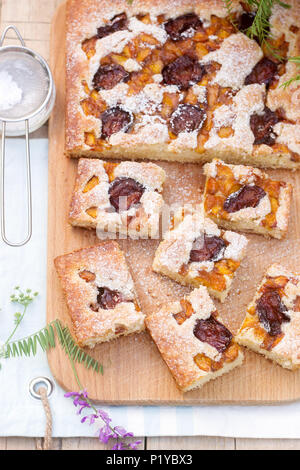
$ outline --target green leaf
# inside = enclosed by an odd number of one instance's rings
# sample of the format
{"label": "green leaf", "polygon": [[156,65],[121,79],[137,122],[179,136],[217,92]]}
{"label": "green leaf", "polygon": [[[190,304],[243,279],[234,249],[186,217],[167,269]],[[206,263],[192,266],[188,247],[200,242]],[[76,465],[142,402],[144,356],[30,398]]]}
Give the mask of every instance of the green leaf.
{"label": "green leaf", "polygon": [[235,28],[237,31],[238,27],[234,17],[233,8],[233,0],[223,0],[224,3],[227,10],[228,16],[231,23]]}
{"label": "green leaf", "polygon": [[[72,336],[68,328],[61,325],[59,320],[55,320],[44,328],[30,336],[16,341],[12,341],[5,345],[3,356],[8,359],[17,356],[24,357],[35,356],[39,345],[44,352],[56,347],[56,337],[65,353],[69,352],[72,359],[75,363],[82,363],[86,369],[92,369],[98,373],[103,374],[103,366],[95,359],[78,346]],[[66,349],[67,346],[68,352]]]}
{"label": "green leaf", "polygon": [[291,85],[293,83],[300,80],[300,74],[293,77],[280,85],[280,88],[284,88],[284,89]]}

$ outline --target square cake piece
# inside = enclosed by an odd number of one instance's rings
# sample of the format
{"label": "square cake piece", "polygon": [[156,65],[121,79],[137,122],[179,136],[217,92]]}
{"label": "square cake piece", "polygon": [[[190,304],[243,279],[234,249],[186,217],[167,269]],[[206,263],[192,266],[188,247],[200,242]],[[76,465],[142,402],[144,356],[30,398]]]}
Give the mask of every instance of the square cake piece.
{"label": "square cake piece", "polygon": [[246,346],[252,350],[261,354],[277,363],[283,367],[289,369],[298,369],[300,366],[300,275],[292,273],[283,267],[277,264],[273,264],[268,270],[257,290],[253,300],[248,306],[246,315],[242,325],[236,337],[236,341],[240,344]]}
{"label": "square cake piece", "polygon": [[234,232],[221,230],[211,219],[205,217],[202,206],[194,207],[186,205],[175,213],[169,229],[166,233],[156,252],[153,264],[153,271],[163,274],[184,285],[190,285],[196,287],[203,285],[207,287],[210,294],[223,302],[228,294],[236,271],[244,257],[248,241],[246,237]]}
{"label": "square cake piece", "polygon": [[148,316],[145,321],[151,335],[180,389],[184,392],[200,387],[209,381],[228,372],[243,362],[243,355],[239,347],[235,342],[232,334],[221,322],[215,307],[205,287],[202,286],[180,300],[163,305],[159,311]]}
{"label": "square cake piece", "polygon": [[64,291],[70,316],[72,321],[73,331],[79,345],[92,348],[98,343],[109,341],[120,336],[141,332],[144,328],[144,316],[140,309],[134,288],[134,284],[126,263],[124,255],[115,241],[104,241],[98,245],[76,251],[57,257],[54,262]]}
{"label": "square cake piece", "polygon": [[[298,0],[288,0],[292,7],[288,10],[275,2],[270,19],[270,48],[262,47],[244,33],[253,20],[248,4],[237,0],[230,1],[232,14],[228,15],[225,0],[172,0],[133,0],[67,0],[66,72],[66,153],[73,157],[86,156],[90,157],[130,159],[154,159],[185,162],[206,162],[218,157],[232,163],[245,163],[263,167],[300,168],[300,105],[299,82],[293,82],[287,87],[280,86],[297,74],[297,64],[284,59],[300,55],[300,9]],[[272,55],[272,48],[280,51],[283,61]]]}
{"label": "square cake piece", "polygon": [[165,179],[165,171],[157,165],[152,163],[125,162],[119,163],[110,163],[94,159],[79,159],[78,171],[70,209],[69,221],[74,226],[79,226],[89,228],[96,228],[104,232],[118,233],[128,235],[135,238],[141,237],[152,238],[157,235],[159,227],[160,212],[163,205],[163,199],[160,193]]}
{"label": "square cake piece", "polygon": [[214,161],[205,165],[204,170],[206,177],[206,182],[204,196],[204,207],[206,214],[220,226],[230,229],[256,233],[280,239],[287,234],[292,192],[292,185],[286,182],[273,180],[265,173],[258,169],[247,166],[227,164],[220,160],[215,159]]}

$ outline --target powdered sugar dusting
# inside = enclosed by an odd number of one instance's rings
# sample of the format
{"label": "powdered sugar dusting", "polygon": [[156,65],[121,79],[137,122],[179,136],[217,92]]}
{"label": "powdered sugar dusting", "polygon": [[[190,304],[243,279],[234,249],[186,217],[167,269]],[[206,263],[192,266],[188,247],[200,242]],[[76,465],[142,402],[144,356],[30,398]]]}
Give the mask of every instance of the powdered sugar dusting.
{"label": "powdered sugar dusting", "polygon": [[242,87],[246,77],[252,70],[258,61],[262,58],[263,54],[261,49],[257,43],[241,33],[237,33],[226,38],[219,49],[208,54],[201,59],[203,63],[213,62],[214,61],[220,63],[222,67],[217,73],[215,80],[215,82],[224,87],[230,87],[234,89],[238,89]]}

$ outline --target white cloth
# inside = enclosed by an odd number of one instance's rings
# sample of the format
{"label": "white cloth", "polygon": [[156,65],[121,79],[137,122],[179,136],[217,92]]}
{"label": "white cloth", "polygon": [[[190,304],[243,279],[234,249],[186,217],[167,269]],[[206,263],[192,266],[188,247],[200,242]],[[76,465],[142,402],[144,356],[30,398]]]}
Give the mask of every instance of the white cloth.
{"label": "white cloth", "polygon": [[[300,438],[300,403],[275,406],[204,406],[182,407],[102,407],[112,416],[114,425],[121,425],[133,432],[136,436],[197,435],[264,438]],[[32,156],[33,210],[33,238],[24,248],[11,248],[0,242],[0,340],[4,341],[13,327],[16,306],[9,301],[10,294],[15,286],[28,287],[39,291],[39,296],[29,310],[17,334],[16,339],[35,332],[45,325],[46,284],[47,195],[47,139],[33,139],[31,144]],[[51,376],[45,354],[40,352],[33,358],[3,360],[0,375],[0,436],[42,436],[44,432],[45,416],[41,403],[30,396],[28,390],[30,380],[39,376]],[[25,217],[22,177],[24,156],[24,143],[21,138],[8,141],[7,152],[7,169],[6,174],[8,198],[7,222],[9,226],[8,235],[15,238],[20,237]],[[64,391],[55,384],[55,390],[50,399],[54,423],[54,436],[59,437],[84,436],[94,436],[97,427],[81,423],[71,400],[64,398]]]}

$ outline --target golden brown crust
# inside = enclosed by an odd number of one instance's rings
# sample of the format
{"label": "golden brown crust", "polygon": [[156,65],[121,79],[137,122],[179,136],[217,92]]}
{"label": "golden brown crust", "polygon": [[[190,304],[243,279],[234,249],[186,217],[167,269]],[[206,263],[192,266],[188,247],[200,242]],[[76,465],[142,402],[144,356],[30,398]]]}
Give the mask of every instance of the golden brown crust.
{"label": "golden brown crust", "polygon": [[[122,233],[135,238],[144,237],[154,238],[158,234],[160,213],[163,203],[163,199],[160,193],[165,179],[165,173],[163,169],[152,163],[139,163],[135,162],[109,163],[93,159],[79,159],[78,170],[70,208],[69,220],[72,225],[96,229],[102,232]],[[116,178],[128,178],[133,179],[144,188],[139,204],[121,212],[116,212],[110,202],[109,193],[110,186]]]}
{"label": "golden brown crust", "polygon": [[[57,257],[54,261],[63,289],[72,323],[74,334],[79,345],[93,347],[97,343],[113,339],[121,335],[142,331],[144,327],[144,316],[139,309],[132,279],[127,266],[124,255],[115,241],[104,241],[98,245],[75,251],[71,253]],[[97,305],[98,288],[106,288],[120,293],[123,299],[112,308],[104,309]]]}
{"label": "golden brown crust", "polygon": [[[163,305],[159,311],[152,314],[145,319],[146,325],[163,358],[167,364],[180,389],[184,392],[200,387],[209,381],[241,364],[243,360],[243,354],[235,344],[233,357],[226,359],[226,352],[234,345],[233,341],[228,345],[226,350],[221,353],[213,346],[205,342],[199,340],[194,334],[194,330],[197,320],[207,320],[212,314],[219,321],[214,305],[209,296],[206,288],[202,286],[201,288],[197,289],[180,301],[170,303]],[[175,316],[182,315],[183,307],[188,308],[189,316],[178,323]]]}
{"label": "golden brown crust", "polygon": [[[300,296],[300,276],[277,264],[273,264],[268,269],[262,281],[257,289],[253,300],[248,306],[246,315],[235,340],[241,345],[245,346],[273,361],[285,368],[293,370],[300,368],[300,306],[299,302]],[[281,333],[278,335],[270,335],[266,327],[260,320],[256,310],[258,301],[264,292],[274,291],[279,293],[282,302],[285,308],[285,315],[289,317],[289,321],[284,321],[281,325]]]}
{"label": "golden brown crust", "polygon": [[[107,0],[87,0],[83,1],[69,0],[67,18],[67,73],[66,152],[71,157],[95,157],[129,159],[162,159],[174,161],[206,162],[217,156],[231,163],[248,163],[258,167],[286,168],[295,169],[300,166],[299,154],[289,146],[289,142],[284,143],[281,134],[282,127],[278,126],[278,143],[272,147],[265,145],[252,145],[253,141],[246,145],[244,139],[237,136],[235,141],[223,138],[211,147],[198,142],[195,135],[182,135],[169,141],[167,126],[161,124],[127,133],[120,133],[109,140],[109,144],[101,139],[99,145],[89,144],[85,134],[101,138],[101,120],[83,112],[78,102],[87,96],[83,92],[82,80],[90,76],[89,64],[81,46],[82,41],[95,35],[97,28],[117,14],[126,11],[129,17],[146,11],[153,15],[162,15],[176,17],[182,14],[194,11],[203,19],[208,19],[213,15],[225,18],[227,11],[222,0],[173,0],[171,10],[169,1],[147,0],[136,0],[130,5],[124,0],[117,1],[112,4]],[[299,117],[299,84],[294,84],[284,90],[278,86],[296,72],[296,64],[289,62],[286,66],[286,73],[281,76],[276,87],[269,90],[264,100],[272,110],[280,109],[293,124]],[[279,7],[275,10],[273,23],[274,33],[282,31],[288,36],[290,51],[294,56],[299,49],[300,33],[290,31],[289,27],[299,16],[299,6],[296,0],[292,0],[293,6],[292,10],[286,10]],[[245,52],[249,52],[252,46],[257,45],[252,41],[245,40]],[[252,134],[249,124],[245,121],[243,134],[248,136]],[[232,10],[242,12],[240,2],[234,2]],[[277,11],[280,8],[281,20],[279,25]],[[257,54],[254,65],[261,56]],[[237,40],[237,45],[241,45],[243,41]],[[296,139],[297,127],[293,131]],[[245,69],[244,64],[239,70]],[[239,32],[237,36],[243,36]],[[236,76],[235,72],[230,76]]]}
{"label": "golden brown crust", "polygon": [[[157,249],[153,263],[153,270],[157,272],[165,275],[184,285],[190,285],[194,287],[204,285],[208,288],[209,293],[223,302],[228,294],[236,271],[245,254],[248,241],[246,237],[237,233],[228,231],[221,231],[214,222],[204,216],[203,210],[202,206],[196,208],[188,206],[180,209],[174,214],[174,219],[168,232],[164,233],[164,238]],[[203,248],[203,240],[205,236],[210,237],[217,237],[224,246],[224,250],[222,249],[215,258],[213,256],[205,261],[199,262],[191,261],[190,257],[195,241],[199,241],[199,249]]]}
{"label": "golden brown crust", "polygon": [[[287,62],[285,73],[280,77],[278,85],[275,89],[268,92],[267,105],[273,110],[280,108],[284,111],[286,118],[293,121],[300,122],[300,82],[297,81],[285,88],[280,86],[292,78],[299,74],[299,68],[297,64],[292,62]],[[285,33],[285,40],[289,43],[288,50],[288,57],[300,56],[300,2],[297,0],[287,0],[291,7],[290,9],[282,9],[279,5],[275,5],[273,9],[273,13],[270,19],[272,33],[276,38]]]}
{"label": "golden brown crust", "polygon": [[[67,0],[66,32],[67,30],[66,43],[66,152],[72,156],[92,156],[89,153],[85,155],[84,151],[86,150],[83,137],[83,130],[90,131],[98,130],[99,123],[91,117],[85,116],[78,105],[78,100],[82,93],[81,79],[88,74],[88,63],[81,47],[82,42],[87,38],[96,34],[97,27],[116,15],[125,11],[131,16],[144,12],[156,15],[165,14],[166,16],[170,15],[170,0],[135,0],[131,5],[125,0],[114,0],[113,4],[110,0]],[[172,0],[172,11],[176,10],[177,16],[192,11],[199,11],[203,17],[211,18],[212,13],[221,17],[226,17],[227,11],[222,0]],[[115,151],[104,151],[103,156],[122,158],[122,148]],[[234,0],[233,9],[240,9],[239,2]]]}
{"label": "golden brown crust", "polygon": [[[281,239],[286,235],[288,228],[288,224],[292,192],[292,185],[286,182],[273,180],[265,173],[255,168],[248,166],[226,164],[221,160],[214,159],[213,162],[209,163],[204,166],[204,172],[206,176],[206,181],[204,193],[204,208],[207,216],[220,226],[227,229],[256,233]],[[229,201],[233,194],[238,194],[238,191],[254,185],[265,193],[260,199],[255,207],[249,206],[241,209],[229,212],[224,208],[224,203]]]}

